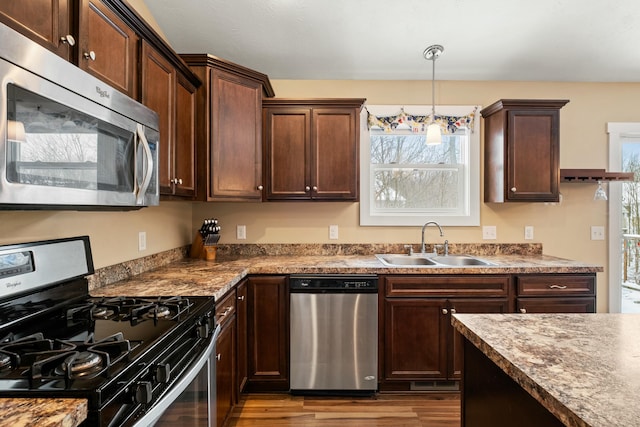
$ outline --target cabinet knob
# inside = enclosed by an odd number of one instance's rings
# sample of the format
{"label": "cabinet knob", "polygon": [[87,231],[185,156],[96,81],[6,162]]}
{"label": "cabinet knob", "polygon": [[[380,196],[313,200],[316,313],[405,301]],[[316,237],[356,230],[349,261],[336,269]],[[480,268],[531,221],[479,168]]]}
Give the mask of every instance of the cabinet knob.
{"label": "cabinet knob", "polygon": [[517,191],[516,187],[512,187],[511,190],[511,192],[516,192]]}
{"label": "cabinet knob", "polygon": [[445,308],[442,309],[442,314],[446,314],[444,315],[448,314],[448,310]]}
{"label": "cabinet knob", "polygon": [[262,191],[264,187],[262,186],[264,185],[258,185],[257,188],[257,190]]}
{"label": "cabinet knob", "polygon": [[311,190],[310,186],[305,186],[305,191],[307,192]]}
{"label": "cabinet knob", "polygon": [[177,185],[181,185],[183,182],[183,180],[179,178],[172,178],[170,181],[170,183]]}
{"label": "cabinet knob", "polygon": [[519,311],[521,312],[519,313],[523,313],[523,314],[527,312],[525,308],[521,308]]}
{"label": "cabinet knob", "polygon": [[219,361],[221,360],[221,355],[219,352],[216,356],[216,360]]}
{"label": "cabinet knob", "polygon": [[94,51],[88,51],[90,52],[85,52],[84,51],[83,56],[86,60],[90,60],[95,61],[96,59],[96,55]]}
{"label": "cabinet knob", "polygon": [[74,46],[76,42],[75,43],[75,38],[71,35],[65,35],[60,38],[60,40],[63,44],[65,43],[69,45],[70,46]]}
{"label": "cabinet knob", "polygon": [[451,308],[450,312],[452,313],[450,314],[456,314],[456,310],[455,308]]}
{"label": "cabinet knob", "polygon": [[318,191],[318,187],[317,186],[313,186],[312,189],[315,193],[316,192]]}
{"label": "cabinet knob", "polygon": [[240,295],[242,296],[238,296],[237,299],[240,301],[244,301],[245,297],[244,295]]}

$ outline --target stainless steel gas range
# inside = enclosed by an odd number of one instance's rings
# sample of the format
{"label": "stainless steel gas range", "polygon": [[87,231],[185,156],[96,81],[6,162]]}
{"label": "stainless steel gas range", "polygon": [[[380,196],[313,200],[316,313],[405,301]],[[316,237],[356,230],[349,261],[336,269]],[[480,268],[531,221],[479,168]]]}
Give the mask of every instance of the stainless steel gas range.
{"label": "stainless steel gas range", "polygon": [[63,397],[86,398],[88,402],[88,418],[83,426],[149,426],[153,425],[212,426],[215,419],[215,342],[219,329],[215,323],[213,297],[93,297],[89,295],[87,276],[94,273],[89,237],[82,237],[0,246],[0,397]]}

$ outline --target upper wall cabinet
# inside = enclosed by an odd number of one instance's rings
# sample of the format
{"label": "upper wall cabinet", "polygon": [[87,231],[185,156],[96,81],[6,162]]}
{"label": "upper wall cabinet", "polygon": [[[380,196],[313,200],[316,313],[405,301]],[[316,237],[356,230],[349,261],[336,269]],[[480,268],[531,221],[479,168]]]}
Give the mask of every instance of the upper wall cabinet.
{"label": "upper wall cabinet", "polygon": [[269,99],[263,101],[263,108],[265,160],[265,200],[295,200],[358,201],[359,139],[359,122],[360,112],[365,99]]}
{"label": "upper wall cabinet", "polygon": [[484,120],[485,163],[484,202],[557,202],[559,198],[559,111],[569,100],[522,100],[502,99],[485,108],[480,112]]}
{"label": "upper wall cabinet", "polygon": [[196,122],[198,146],[198,200],[207,201],[261,201],[263,188],[262,175],[262,123],[261,108],[263,97],[272,97],[274,93],[267,76],[263,74],[210,55],[182,55],[182,57],[203,83],[197,94],[197,115]]}
{"label": "upper wall cabinet", "polygon": [[67,60],[72,60],[70,44],[74,46],[77,35],[72,31],[71,14],[69,7],[69,0],[31,0],[27,1],[0,1],[0,21],[16,30]]}

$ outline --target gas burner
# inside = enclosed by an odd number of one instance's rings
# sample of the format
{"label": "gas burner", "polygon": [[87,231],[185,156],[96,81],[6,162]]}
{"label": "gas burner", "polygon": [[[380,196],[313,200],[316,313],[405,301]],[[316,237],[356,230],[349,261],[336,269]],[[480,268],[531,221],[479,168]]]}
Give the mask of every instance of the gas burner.
{"label": "gas burner", "polygon": [[64,359],[63,363],[55,369],[57,375],[63,375],[67,374],[70,378],[78,378],[100,372],[103,368],[103,358],[99,355],[90,351],[82,351],[80,352],[76,352]]}
{"label": "gas burner", "polygon": [[106,307],[102,306],[96,306],[92,309],[91,313],[92,317],[98,319],[108,319],[112,317],[115,313],[115,311]]}
{"label": "gas burner", "polygon": [[1,370],[10,369],[12,366],[12,362],[11,364],[12,359],[9,355],[4,353],[0,353],[0,372]]}
{"label": "gas burner", "polygon": [[150,318],[157,318],[157,319],[170,317],[171,315],[171,310],[169,307],[162,305],[157,305],[153,307],[150,310],[145,313],[145,317]]}

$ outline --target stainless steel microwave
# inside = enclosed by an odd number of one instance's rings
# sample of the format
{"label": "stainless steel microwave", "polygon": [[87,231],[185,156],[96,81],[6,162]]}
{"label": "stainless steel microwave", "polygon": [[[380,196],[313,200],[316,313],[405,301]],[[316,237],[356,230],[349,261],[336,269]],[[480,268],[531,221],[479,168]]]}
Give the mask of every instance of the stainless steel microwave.
{"label": "stainless steel microwave", "polygon": [[158,165],[159,126],[157,114],[148,108],[92,76],[8,27],[0,24],[0,192],[0,209],[109,209],[126,210],[159,204]]}

